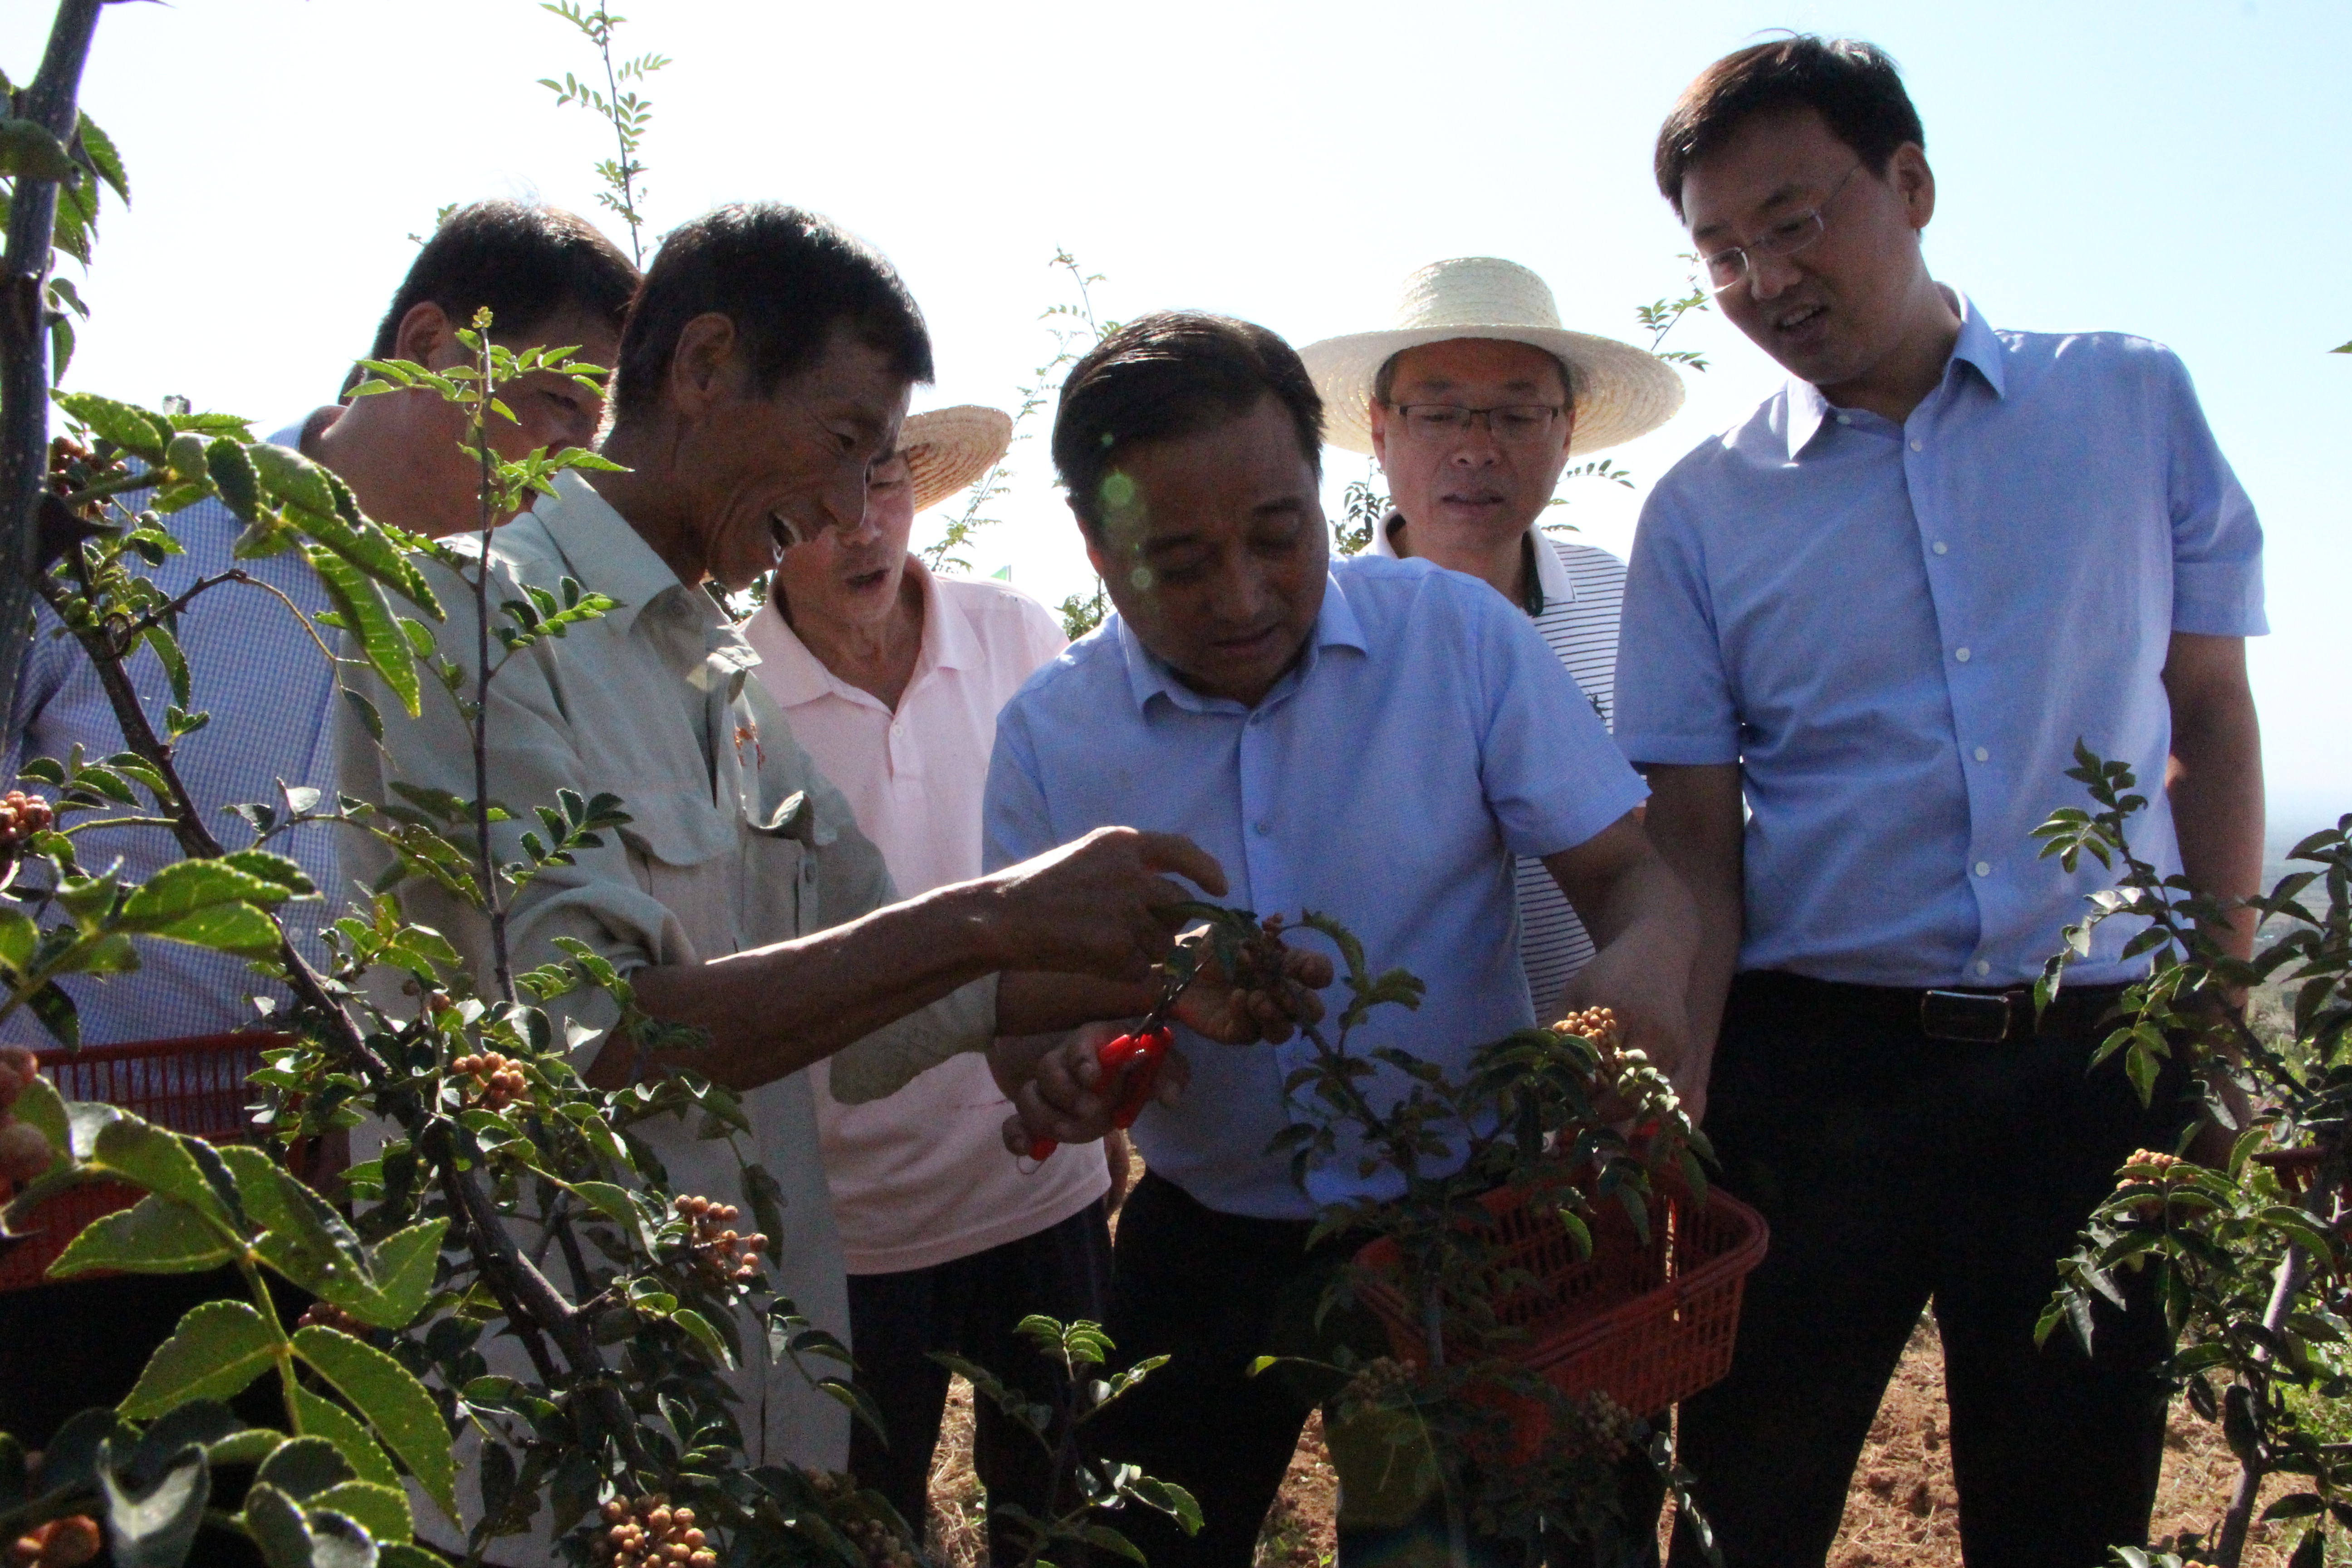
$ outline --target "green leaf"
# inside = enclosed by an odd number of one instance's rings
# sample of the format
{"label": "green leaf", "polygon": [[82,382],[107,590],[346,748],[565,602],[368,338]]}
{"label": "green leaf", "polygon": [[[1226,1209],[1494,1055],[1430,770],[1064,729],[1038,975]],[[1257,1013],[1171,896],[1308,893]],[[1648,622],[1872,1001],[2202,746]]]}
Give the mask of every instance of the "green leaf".
{"label": "green leaf", "polygon": [[148,1191],[187,1205],[226,1225],[233,1222],[227,1205],[210,1184],[184,1136],[157,1127],[128,1112],[121,1112],[101,1125],[89,1149],[89,1159],[104,1170]]}
{"label": "green leaf", "polygon": [[232,902],[268,905],[285,900],[289,889],[279,881],[251,873],[227,858],[178,860],[162,868],[131,892],[119,917],[121,929],[150,932],[186,913]]}
{"label": "green leaf", "polygon": [[276,1163],[267,1152],[248,1145],[224,1145],[217,1152],[232,1173],[248,1218],[264,1229],[253,1245],[266,1260],[297,1284],[352,1310],[362,1300],[376,1306],[377,1286],[364,1248],[347,1223],[326,1202]]}
{"label": "green leaf", "polygon": [[162,463],[173,431],[158,416],[134,405],[87,393],[52,393],[53,401],[100,437],[152,463]]}
{"label": "green leaf", "polygon": [[120,1414],[133,1420],[157,1416],[176,1405],[198,1398],[228,1399],[243,1390],[273,1363],[276,1341],[252,1304],[234,1300],[201,1303],[183,1318],[172,1337],[157,1349],[131,1394],[120,1404]]}
{"label": "green leaf", "polygon": [[298,1353],[351,1403],[449,1517],[458,1517],[454,1489],[455,1466],[449,1433],[426,1389],[393,1357],[337,1331],[313,1326],[298,1329],[293,1339]]}
{"label": "green leaf", "polygon": [[401,630],[379,584],[348,561],[322,546],[308,546],[304,553],[316,569],[350,636],[411,719],[420,714],[420,687],[414,650]]}
{"label": "green leaf", "polygon": [[248,1489],[240,1517],[268,1568],[315,1568],[310,1534],[299,1506],[273,1488],[257,1485]]}
{"label": "green leaf", "polygon": [[362,1422],[341,1405],[298,1385],[294,1389],[295,1403],[304,1432],[331,1440],[362,1480],[397,1489],[400,1484],[399,1473],[388,1455]]}
{"label": "green leaf", "polygon": [[735,1360],[715,1327],[700,1313],[691,1309],[680,1309],[671,1315],[672,1321],[686,1331],[708,1354],[714,1363],[730,1369],[735,1367]]}
{"label": "green leaf", "polygon": [[221,862],[264,882],[273,884],[294,897],[317,893],[317,888],[299,864],[289,857],[257,848],[251,848],[230,853],[221,858]]}
{"label": "green leaf", "polygon": [[111,1559],[118,1568],[181,1568],[202,1522],[210,1494],[210,1470],[204,1447],[192,1443],[171,1460],[152,1486],[136,1493],[126,1488],[110,1464],[100,1464],[99,1477],[106,1500],[105,1514]]}
{"label": "green leaf", "polygon": [[64,143],[37,121],[14,117],[0,119],[0,174],[36,181],[66,182],[77,179],[82,171]]}
{"label": "green leaf", "polygon": [[247,444],[224,434],[209,443],[206,449],[206,468],[221,500],[238,520],[250,525],[260,521],[261,500],[259,480]]}
{"label": "green leaf", "polygon": [[287,1438],[284,1434],[266,1427],[254,1427],[239,1431],[209,1445],[207,1448],[208,1461],[216,1468],[247,1465],[257,1465]]}
{"label": "green leaf", "polygon": [[309,511],[331,517],[336,513],[335,500],[324,468],[295,449],[266,442],[252,443],[246,450],[264,488],[278,499],[301,507]]}
{"label": "green leaf", "polygon": [[332,1442],[323,1436],[307,1436],[292,1439],[278,1447],[256,1471],[255,1482],[278,1488],[294,1500],[308,1502],[317,1494],[354,1478],[356,1471]]}
{"label": "green leaf", "polygon": [[166,1274],[195,1272],[223,1265],[236,1256],[236,1250],[187,1205],[151,1194],[130,1208],[101,1216],[88,1226],[70,1242],[48,1271],[48,1277],[60,1279],[100,1268],[134,1273]]}
{"label": "green leaf", "polygon": [[77,136],[82,153],[101,179],[113,189],[127,206],[130,202],[129,182],[121,159],[110,139],[85,111],[78,114]]}
{"label": "green leaf", "polygon": [[373,1301],[348,1309],[374,1326],[395,1330],[406,1327],[423,1310],[431,1292],[438,1253],[448,1222],[445,1216],[411,1226],[377,1244],[371,1257],[377,1281]]}
{"label": "green leaf", "polygon": [[336,1485],[309,1500],[312,1508],[342,1513],[357,1521],[378,1543],[404,1543],[412,1539],[414,1528],[406,1494],[399,1488],[353,1480]]}

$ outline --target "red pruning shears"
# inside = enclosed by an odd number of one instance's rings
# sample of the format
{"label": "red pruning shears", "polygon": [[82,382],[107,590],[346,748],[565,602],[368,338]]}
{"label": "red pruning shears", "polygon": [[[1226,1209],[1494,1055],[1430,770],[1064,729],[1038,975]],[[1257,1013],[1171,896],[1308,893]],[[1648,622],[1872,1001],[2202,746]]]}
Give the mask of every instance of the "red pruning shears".
{"label": "red pruning shears", "polygon": [[[1121,1072],[1129,1075],[1113,1111],[1114,1125],[1121,1129],[1130,1128],[1153,1096],[1160,1064],[1173,1043],[1172,1031],[1164,1021],[1192,976],[1191,965],[1171,965],[1160,1000],[1133,1032],[1119,1035],[1098,1047],[1096,1055],[1107,1084],[1117,1081]],[[1033,1136],[1028,1151],[1031,1159],[1041,1162],[1051,1156],[1059,1145],[1054,1140]]]}

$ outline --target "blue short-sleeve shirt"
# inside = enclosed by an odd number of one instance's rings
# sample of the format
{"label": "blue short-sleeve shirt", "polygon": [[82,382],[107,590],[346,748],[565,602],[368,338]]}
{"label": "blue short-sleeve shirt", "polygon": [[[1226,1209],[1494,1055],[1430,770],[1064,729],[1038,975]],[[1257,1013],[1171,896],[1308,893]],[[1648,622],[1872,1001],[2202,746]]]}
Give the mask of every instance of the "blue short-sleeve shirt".
{"label": "blue short-sleeve shirt", "polygon": [[[2109,874],[2087,858],[2072,877],[2038,855],[2030,832],[2056,806],[2087,803],[2068,770],[2076,741],[2132,765],[2151,804],[2136,846],[2170,874],[2179,860],[2163,782],[2171,726],[2161,674],[2173,631],[2230,637],[2263,634],[2262,534],[2253,510],[2216,446],[2180,361],[2157,343],[2123,335],[1998,332],[1957,295],[1963,327],[1941,384],[1899,426],[1866,411],[1840,409],[1793,379],[1739,426],[1699,445],[1656,488],[1645,505],[1630,564],[1618,664],[1616,740],[1636,763],[1742,764],[1748,805],[1744,969],[1781,969],[1829,980],[1904,986],[1997,986],[2031,981]],[[2145,966],[2120,961],[2126,922],[2112,921],[2072,977],[2085,984],[2129,978]]]}
{"label": "blue short-sleeve shirt", "polygon": [[[1033,677],[1000,716],[985,804],[986,864],[999,868],[1110,825],[1186,835],[1219,859],[1232,883],[1225,902],[1267,913],[1326,912],[1360,937],[1373,969],[1408,968],[1429,986],[1418,1014],[1385,1007],[1351,1042],[1351,1051],[1392,1044],[1459,1072],[1473,1049],[1534,1021],[1519,955],[1513,857],[1550,855],[1589,840],[1632,809],[1646,793],[1575,683],[1522,614],[1480,581],[1415,562],[1361,558],[1335,564],[1304,657],[1254,709],[1189,689],[1115,616]],[[1317,1173],[1303,1194],[1267,1144],[1287,1121],[1281,1084],[1313,1055],[1307,1044],[1230,1048],[1193,1037],[1182,1042],[1195,1071],[1181,1104],[1148,1108],[1134,1132],[1150,1165],[1216,1210],[1258,1217],[1307,1218],[1317,1205],[1372,1190],[1344,1159]]]}

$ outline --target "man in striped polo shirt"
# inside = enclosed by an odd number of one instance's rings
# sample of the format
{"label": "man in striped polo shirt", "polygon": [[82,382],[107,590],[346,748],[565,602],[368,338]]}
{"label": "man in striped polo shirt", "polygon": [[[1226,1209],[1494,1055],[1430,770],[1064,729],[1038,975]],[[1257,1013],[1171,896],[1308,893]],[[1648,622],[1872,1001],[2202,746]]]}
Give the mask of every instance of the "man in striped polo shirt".
{"label": "man in striped polo shirt", "polygon": [[[1625,564],[1603,550],[1548,536],[1539,524],[1569,459],[1631,439],[1662,425],[1679,408],[1684,389],[1670,365],[1617,340],[1561,330],[1551,291],[1534,271],[1496,258],[1469,258],[1433,263],[1405,280],[1392,328],[1326,340],[1301,351],[1328,409],[1330,443],[1379,458],[1391,491],[1392,509],[1376,530],[1370,549],[1383,555],[1417,556],[1482,579],[1525,610],[1606,723],[1612,718],[1615,656]],[[1595,952],[1592,941],[1540,860],[1520,859],[1516,867],[1522,958],[1538,1017],[1557,1017],[1567,982]]]}

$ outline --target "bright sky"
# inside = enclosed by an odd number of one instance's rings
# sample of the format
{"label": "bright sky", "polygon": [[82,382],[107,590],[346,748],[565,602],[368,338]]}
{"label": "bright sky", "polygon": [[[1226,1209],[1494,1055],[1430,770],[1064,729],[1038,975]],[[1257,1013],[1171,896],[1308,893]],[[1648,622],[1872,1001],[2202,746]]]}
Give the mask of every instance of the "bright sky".
{"label": "bright sky", "polygon": [[[2352,309],[2334,271],[2352,254],[2352,100],[2341,90],[2352,13],[2340,0],[1992,0],[1978,5],[1696,0],[1302,4],[1274,0],[869,6],[635,0],[620,42],[676,58],[650,84],[649,213],[656,233],[719,201],[776,197],[829,213],[891,254],[929,316],[942,375],[917,402],[1016,405],[1016,388],[1053,350],[1040,311],[1072,296],[1048,262],[1061,246],[1106,276],[1095,302],[1109,317],[1191,304],[1255,318],[1299,342],[1381,325],[1404,273],[1446,256],[1500,254],[1546,275],[1570,324],[1633,337],[1633,307],[1677,289],[1682,234],[1647,177],[1651,138],[1677,89],[1708,60],[1777,26],[1871,37],[1905,65],[1940,183],[1930,263],[2000,327],[2140,332],[2185,356],[2221,440],[2266,521],[2273,637],[2252,645],[2275,816],[2298,820],[2352,808],[2352,734],[2328,689],[2352,665],[2352,621],[2340,605],[2352,551],[2339,524],[2352,394]],[[491,195],[532,195],[594,215],[593,161],[611,152],[599,123],[533,84],[595,63],[585,40],[526,0],[187,0],[106,8],[83,100],[124,152],[137,205],[108,218],[86,294],[97,310],[69,382],[147,404],[168,393],[274,422],[327,399],[441,206]],[[1012,495],[972,559],[1049,602],[1091,583],[1032,425]],[[1675,423],[1612,456],[1646,485],[1700,436],[1732,423],[1779,381],[1762,353],[1710,316],[1675,335],[1713,361]],[[1628,547],[1639,493],[1585,483],[1566,513],[1606,548]],[[37,65],[48,7],[23,0],[0,10],[0,66],[21,83]],[[1363,460],[1331,452],[1332,494]]]}

